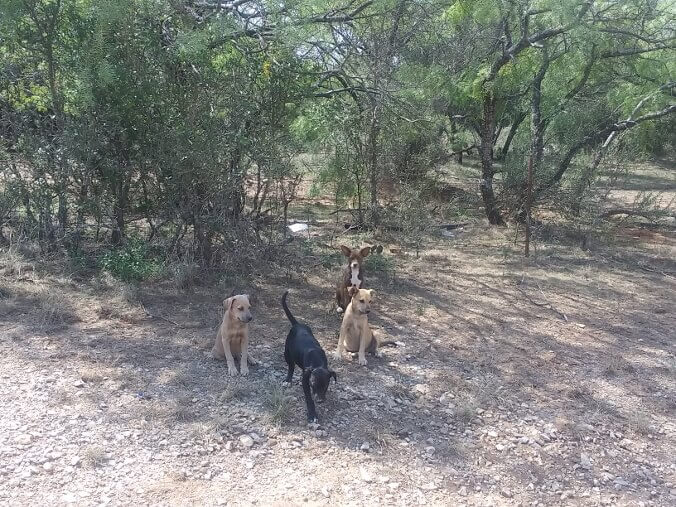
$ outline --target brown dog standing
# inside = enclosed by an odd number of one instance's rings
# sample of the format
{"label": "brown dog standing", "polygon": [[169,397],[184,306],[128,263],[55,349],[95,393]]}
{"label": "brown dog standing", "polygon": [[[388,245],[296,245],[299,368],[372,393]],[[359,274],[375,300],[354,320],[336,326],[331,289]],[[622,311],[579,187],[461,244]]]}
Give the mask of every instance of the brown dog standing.
{"label": "brown dog standing", "polygon": [[366,351],[380,358],[380,353],[378,349],[379,344],[368,323],[368,316],[374,295],[372,290],[358,289],[351,287],[348,292],[351,297],[350,303],[345,311],[340,331],[338,345],[335,354],[336,359],[342,359],[343,348],[350,352],[358,352],[358,361],[360,365],[366,365],[367,361],[365,355]]}
{"label": "brown dog standing", "polygon": [[218,331],[212,351],[213,357],[217,359],[226,359],[229,375],[236,376],[238,372],[234,360],[235,356],[240,358],[240,373],[244,376],[249,374],[248,365],[257,363],[248,353],[248,324],[252,319],[248,295],[234,295],[224,300],[224,311],[223,319]]}
{"label": "brown dog standing", "polygon": [[340,247],[341,251],[348,259],[348,263],[342,273],[342,278],[337,287],[336,292],[336,299],[338,306],[337,312],[341,313],[346,309],[350,302],[350,295],[348,291],[352,286],[360,290],[364,285],[364,278],[362,268],[363,259],[370,255],[371,247],[364,247],[359,250],[350,248],[344,245]]}

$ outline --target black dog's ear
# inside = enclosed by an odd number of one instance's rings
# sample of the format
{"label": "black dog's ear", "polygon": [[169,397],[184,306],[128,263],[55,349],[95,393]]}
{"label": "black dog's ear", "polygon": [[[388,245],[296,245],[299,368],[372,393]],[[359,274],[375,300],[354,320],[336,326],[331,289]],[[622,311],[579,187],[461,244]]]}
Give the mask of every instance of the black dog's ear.
{"label": "black dog's ear", "polygon": [[337,376],[335,372],[336,371],[330,371],[330,379],[331,377],[333,378],[336,383],[337,381]]}

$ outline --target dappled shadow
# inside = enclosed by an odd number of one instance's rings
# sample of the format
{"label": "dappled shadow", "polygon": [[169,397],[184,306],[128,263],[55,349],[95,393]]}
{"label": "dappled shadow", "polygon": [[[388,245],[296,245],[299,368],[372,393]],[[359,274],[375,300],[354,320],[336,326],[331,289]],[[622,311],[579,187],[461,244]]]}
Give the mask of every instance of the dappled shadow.
{"label": "dappled shadow", "polygon": [[[444,254],[426,259],[398,258],[394,273],[367,273],[368,284],[378,293],[371,323],[386,337],[403,343],[398,347],[385,349],[383,359],[369,358],[368,368],[351,361],[331,362],[340,379],[318,411],[329,436],[326,444],[357,453],[365,440],[384,457],[403,466],[424,466],[444,477],[456,477],[469,470],[482,475],[486,462],[511,462],[499,471],[520,483],[551,480],[548,470],[571,467],[577,458],[544,451],[557,440],[540,442],[543,425],[556,425],[560,433],[593,435],[602,428],[631,435],[635,426],[659,443],[663,437],[647,422],[636,418],[637,407],[662,421],[673,417],[673,379],[674,278],[662,273],[676,270],[674,259],[633,251],[625,257],[554,247],[540,250],[536,259],[526,261],[500,247],[468,243],[454,248],[430,242],[429,249],[442,246]],[[12,340],[3,347],[19,360],[48,370],[69,357],[81,366],[64,365],[74,380],[86,376],[85,369],[102,369],[101,380],[86,380],[84,386],[64,388],[69,396],[79,389],[96,407],[108,396],[120,400],[100,410],[111,424],[123,425],[138,421],[170,428],[207,426],[207,431],[231,439],[244,432],[271,433],[267,394],[284,379],[283,343],[289,326],[278,302],[285,288],[292,288],[289,304],[297,318],[310,325],[327,352],[334,351],[341,318],[332,310],[333,282],[340,268],[317,265],[308,270],[299,260],[298,270],[249,278],[238,291],[254,294],[254,320],[251,327],[253,353],[261,362],[246,379],[227,377],[225,365],[208,356],[224,296],[208,286],[198,286],[193,294],[181,294],[162,284],[144,284],[121,320],[117,314],[102,319],[89,313],[65,329],[41,330],[31,327],[21,309],[32,304],[29,296],[10,286],[8,300],[17,310],[2,314]],[[290,438],[305,430],[305,410],[297,372],[296,383],[286,391],[290,398],[286,422],[274,433]],[[485,432],[499,421],[514,425],[513,440],[529,437],[534,443],[487,446]],[[543,465],[536,467],[522,455],[506,457],[511,445],[528,445]],[[593,475],[589,472],[573,480],[591,487]],[[116,305],[102,293],[97,304]],[[624,450],[613,461],[621,469]]]}

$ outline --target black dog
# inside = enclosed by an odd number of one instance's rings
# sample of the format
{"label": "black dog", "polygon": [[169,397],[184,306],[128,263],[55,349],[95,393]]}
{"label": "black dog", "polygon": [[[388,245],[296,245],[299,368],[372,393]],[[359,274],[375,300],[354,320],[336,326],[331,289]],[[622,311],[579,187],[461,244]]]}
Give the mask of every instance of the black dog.
{"label": "black dog", "polygon": [[281,298],[282,305],[287,317],[291,323],[292,327],[286,339],[284,357],[288,365],[288,373],[286,381],[290,385],[296,364],[303,369],[302,382],[309,422],[318,422],[312,395],[314,394],[318,403],[324,402],[331,377],[337,382],[337,374],[328,368],[327,356],[314,336],[310,327],[298,322],[291,313],[286,304],[288,289]]}

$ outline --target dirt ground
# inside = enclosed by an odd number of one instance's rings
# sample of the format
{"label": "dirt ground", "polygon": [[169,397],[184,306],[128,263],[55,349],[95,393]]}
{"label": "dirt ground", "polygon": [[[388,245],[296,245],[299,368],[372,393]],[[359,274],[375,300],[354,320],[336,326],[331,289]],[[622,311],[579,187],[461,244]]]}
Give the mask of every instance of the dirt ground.
{"label": "dirt ground", "polygon": [[[399,342],[363,368],[354,360],[329,361],[339,377],[319,411],[322,426],[309,428],[298,377],[290,388],[281,388],[285,372],[283,345],[289,326],[278,302],[285,288],[291,288],[289,304],[297,318],[309,324],[328,353],[335,350],[340,318],[332,309],[333,288],[342,262],[335,249],[340,243],[376,242],[376,238],[343,235],[332,239],[334,224],[320,221],[289,245],[285,270],[217,282],[203,281],[190,291],[178,290],[170,280],[128,286],[103,274],[80,270],[57,259],[35,259],[26,251],[5,251],[0,258],[0,501],[1,505],[144,505],[674,505],[676,501],[676,305],[676,237],[673,231],[622,227],[611,244],[600,241],[588,252],[562,239],[536,242],[536,255],[526,260],[512,243],[514,230],[493,230],[477,222],[450,236],[430,235],[419,258],[387,240],[382,256],[372,256],[366,267],[366,282],[377,294],[371,322],[386,337]],[[228,378],[226,366],[209,357],[223,300],[232,285],[253,295],[254,320],[250,331],[254,356],[262,362],[246,377]]]}

